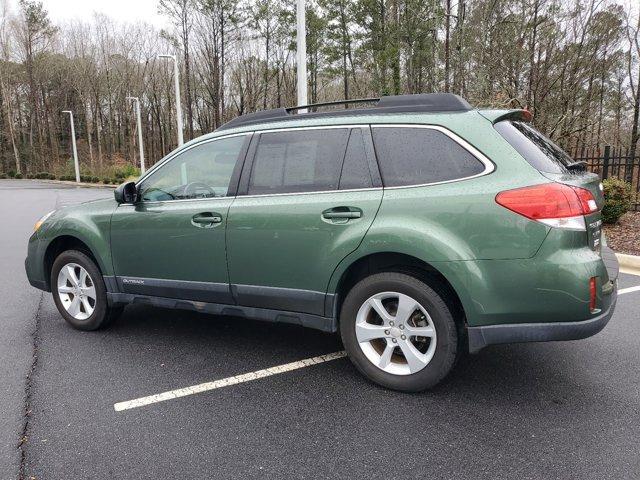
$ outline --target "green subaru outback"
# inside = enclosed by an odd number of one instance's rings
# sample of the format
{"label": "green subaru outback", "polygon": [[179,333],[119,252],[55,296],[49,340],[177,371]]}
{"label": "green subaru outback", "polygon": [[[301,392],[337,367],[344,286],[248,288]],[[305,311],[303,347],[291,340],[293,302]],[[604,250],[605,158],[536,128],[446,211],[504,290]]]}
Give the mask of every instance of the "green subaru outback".
{"label": "green subaru outback", "polygon": [[29,242],[26,270],[32,286],[51,292],[62,317],[75,328],[90,331],[104,326],[130,302],[296,324],[329,332],[339,332],[351,360],[366,377],[386,387],[406,391],[420,391],[441,382],[464,351],[476,352],[490,344],[578,339],[597,334],[610,320],[616,301],[618,265],[601,232],[602,186],[598,178],[529,125],[530,113],[522,110],[475,110],[463,99],[450,93],[383,97],[370,107],[318,112],[315,105],[306,109],[278,109],[244,115],[172,152],[136,181],[119,186],[114,198],[53,211],[39,221]]}

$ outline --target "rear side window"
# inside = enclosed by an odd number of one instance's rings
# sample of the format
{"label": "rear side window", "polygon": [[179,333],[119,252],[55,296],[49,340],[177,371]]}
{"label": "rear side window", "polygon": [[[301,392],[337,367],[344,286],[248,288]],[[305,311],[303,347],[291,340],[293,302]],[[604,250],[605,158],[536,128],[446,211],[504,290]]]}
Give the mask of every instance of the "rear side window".
{"label": "rear side window", "polygon": [[342,169],[339,186],[340,189],[351,189],[368,188],[373,186],[372,180],[367,160],[363,132],[360,128],[351,130],[351,131]]}
{"label": "rear side window", "polygon": [[547,173],[566,173],[570,170],[566,167],[574,161],[558,146],[546,137],[529,125],[523,122],[515,121],[500,121],[494,127],[510,145],[532,166],[539,171]]}
{"label": "rear side window", "polygon": [[338,188],[341,169],[349,135],[349,129],[320,129],[310,130],[275,132],[261,134],[254,158],[249,182],[248,195],[334,190]]}
{"label": "rear side window", "polygon": [[485,167],[478,159],[452,139],[438,130],[427,128],[397,127],[373,127],[373,135],[376,152],[379,161],[382,178],[385,186],[402,186],[435,183],[470,177],[482,173]]}

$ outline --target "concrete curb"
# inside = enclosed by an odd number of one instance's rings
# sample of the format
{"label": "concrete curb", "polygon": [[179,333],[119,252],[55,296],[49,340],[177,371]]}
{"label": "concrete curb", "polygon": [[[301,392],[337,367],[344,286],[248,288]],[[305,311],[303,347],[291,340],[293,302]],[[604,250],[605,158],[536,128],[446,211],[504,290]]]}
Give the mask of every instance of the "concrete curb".
{"label": "concrete curb", "polygon": [[74,181],[51,180],[49,179],[26,179],[29,180],[46,183],[59,184],[70,185],[75,186],[95,188],[114,188],[119,185],[114,184],[90,183],[82,182],[78,183]]}
{"label": "concrete curb", "polygon": [[626,254],[616,253],[619,263],[621,267],[636,269],[640,269],[640,256],[630,255]]}
{"label": "concrete curb", "polygon": [[626,254],[616,253],[617,258],[620,265],[620,270],[624,273],[629,273],[637,275],[640,275],[640,256],[630,255]]}

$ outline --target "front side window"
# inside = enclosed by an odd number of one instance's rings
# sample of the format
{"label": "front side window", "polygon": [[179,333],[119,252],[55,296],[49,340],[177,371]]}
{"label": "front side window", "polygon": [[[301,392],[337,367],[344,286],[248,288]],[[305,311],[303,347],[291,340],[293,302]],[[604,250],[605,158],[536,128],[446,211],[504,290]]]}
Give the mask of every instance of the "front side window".
{"label": "front side window", "polygon": [[337,190],[342,164],[349,135],[349,129],[326,129],[273,132],[261,134],[254,158],[249,183],[248,194],[252,195],[320,191]]}
{"label": "front side window", "polygon": [[374,144],[379,162],[383,182],[386,187],[428,184],[467,178],[482,173],[486,167],[472,154],[448,136],[440,131],[429,128],[407,127],[375,127],[373,131]]}
{"label": "front side window", "polygon": [[231,177],[246,136],[237,136],[201,143],[179,154],[142,181],[139,190],[142,201],[159,201],[221,197],[227,196]]}
{"label": "front side window", "polygon": [[557,145],[528,124],[518,121],[507,121],[496,122],[495,128],[509,144],[517,150],[528,163],[539,171],[547,173],[566,173],[571,170],[567,167],[574,163],[573,159],[568,155]]}

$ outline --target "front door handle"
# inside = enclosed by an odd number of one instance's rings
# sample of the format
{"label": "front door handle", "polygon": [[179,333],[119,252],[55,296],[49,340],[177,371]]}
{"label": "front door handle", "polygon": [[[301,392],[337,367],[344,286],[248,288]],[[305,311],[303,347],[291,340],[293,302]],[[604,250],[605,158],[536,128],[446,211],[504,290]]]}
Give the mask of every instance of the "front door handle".
{"label": "front door handle", "polygon": [[222,217],[220,214],[213,212],[203,212],[194,215],[191,220],[192,224],[197,227],[211,227],[222,222]]}
{"label": "front door handle", "polygon": [[322,218],[329,220],[347,221],[351,219],[356,219],[362,217],[362,212],[359,208],[351,207],[333,207],[335,208],[328,209],[322,212]]}

